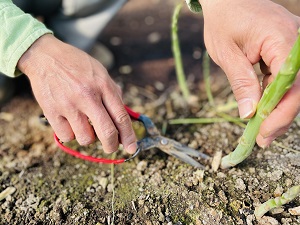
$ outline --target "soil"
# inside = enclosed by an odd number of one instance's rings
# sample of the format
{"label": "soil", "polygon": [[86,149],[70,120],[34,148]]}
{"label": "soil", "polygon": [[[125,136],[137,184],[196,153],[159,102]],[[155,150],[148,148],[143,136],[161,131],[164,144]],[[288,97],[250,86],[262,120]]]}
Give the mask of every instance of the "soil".
{"label": "soil", "polygon": [[[58,149],[54,142],[52,128],[40,123],[39,116],[42,112],[31,93],[30,85],[24,76],[15,80],[17,92],[13,99],[0,109],[0,193],[10,187],[13,192],[0,201],[0,224],[125,224],[168,225],[193,224],[197,225],[216,224],[300,224],[300,215],[290,215],[289,209],[300,205],[300,198],[296,199],[276,210],[268,213],[258,222],[253,215],[255,207],[265,201],[281,194],[289,188],[300,183],[300,129],[300,121],[295,121],[287,133],[268,148],[263,150],[256,146],[249,158],[234,168],[227,170],[212,168],[210,160],[205,162],[206,170],[197,169],[156,149],[143,152],[131,162],[113,166],[87,162],[68,155]],[[168,122],[172,119],[195,117],[216,117],[216,109],[209,107],[202,78],[203,28],[202,16],[190,13],[185,6],[179,20],[179,31],[185,68],[190,88],[195,98],[194,104],[188,106],[184,104],[177,85],[170,39],[170,22],[174,3],[170,0],[166,1],[152,0],[147,1],[131,0],[123,8],[104,31],[99,40],[111,49],[115,57],[115,66],[109,73],[123,88],[124,102],[137,111],[148,115],[165,135],[213,157],[218,151],[225,155],[232,151],[243,131],[241,126],[228,122],[205,124],[172,125]],[[234,101],[231,91],[224,74],[215,64],[211,63],[211,86],[217,107],[227,105]],[[102,153],[100,144],[96,143],[88,148],[77,147],[87,154],[110,157]],[[278,1],[299,16],[300,10],[297,1]],[[234,108],[226,113],[237,118],[237,110]],[[129,157],[120,150],[115,157]]]}

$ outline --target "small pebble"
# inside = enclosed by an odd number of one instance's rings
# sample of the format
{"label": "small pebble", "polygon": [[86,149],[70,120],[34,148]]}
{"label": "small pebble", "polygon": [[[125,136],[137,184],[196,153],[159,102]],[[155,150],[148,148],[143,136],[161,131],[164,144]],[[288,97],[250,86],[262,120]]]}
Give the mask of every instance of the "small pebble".
{"label": "small pebble", "polygon": [[139,171],[144,171],[147,167],[148,164],[147,161],[143,160],[144,161],[140,161],[137,165],[136,169]]}
{"label": "small pebble", "polygon": [[211,164],[212,169],[215,173],[217,171],[220,165],[222,157],[222,151],[217,151],[214,156]]}
{"label": "small pebble", "polygon": [[258,225],[278,225],[280,224],[275,218],[267,216],[262,217],[258,222]]}
{"label": "small pebble", "polygon": [[240,190],[245,191],[246,190],[246,186],[244,182],[241,178],[238,178],[236,181],[235,188],[239,189]]}
{"label": "small pebble", "polygon": [[283,193],[283,188],[281,186],[277,186],[277,188],[275,190],[273,195],[275,196],[273,197],[280,197]]}
{"label": "small pebble", "polygon": [[291,208],[288,210],[291,215],[299,216],[300,214],[300,206],[292,208]]}
{"label": "small pebble", "polygon": [[16,188],[14,187],[7,187],[5,190],[0,193],[0,201],[6,198],[12,194],[16,191]]}
{"label": "small pebble", "polygon": [[114,185],[110,184],[107,185],[107,190],[108,192],[112,192],[114,188]]}

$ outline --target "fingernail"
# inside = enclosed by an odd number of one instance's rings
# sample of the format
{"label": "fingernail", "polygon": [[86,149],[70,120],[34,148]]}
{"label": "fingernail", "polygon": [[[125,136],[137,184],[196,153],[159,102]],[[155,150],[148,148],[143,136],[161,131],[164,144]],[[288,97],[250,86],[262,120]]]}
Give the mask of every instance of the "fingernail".
{"label": "fingernail", "polygon": [[128,153],[132,154],[136,152],[137,148],[137,144],[138,143],[134,142],[133,143],[129,145],[127,149],[126,149]]}
{"label": "fingernail", "polygon": [[267,137],[269,138],[263,138],[260,144],[258,145],[262,148],[265,149],[271,145],[271,143],[276,139],[272,137]]}
{"label": "fingernail", "polygon": [[265,143],[259,146],[263,149],[265,149],[271,144]]}
{"label": "fingernail", "polygon": [[244,119],[249,118],[255,113],[256,109],[256,104],[252,99],[248,98],[244,99],[243,99],[239,101],[238,100],[238,105],[240,118]]}

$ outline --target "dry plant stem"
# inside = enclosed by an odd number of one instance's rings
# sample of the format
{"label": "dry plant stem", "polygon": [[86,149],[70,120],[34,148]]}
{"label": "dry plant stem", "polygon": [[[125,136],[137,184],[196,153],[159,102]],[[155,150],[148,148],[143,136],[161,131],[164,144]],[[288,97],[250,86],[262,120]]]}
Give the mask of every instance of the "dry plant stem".
{"label": "dry plant stem", "polygon": [[299,154],[300,151],[298,150],[296,150],[286,146],[279,142],[275,141],[273,141],[274,144],[279,147],[288,151],[293,152]]}
{"label": "dry plant stem", "polygon": [[[300,34],[298,37],[291,51],[286,60],[282,66],[279,72],[272,83],[268,85],[264,92],[262,97],[258,104],[256,113],[253,118],[251,118],[246,127],[238,145],[236,149],[228,155],[222,158],[221,167],[223,169],[231,167],[236,165],[241,162],[245,159],[250,155],[255,144],[256,138],[258,134],[260,126],[263,121],[272,111],[276,106],[287,91],[289,90],[293,83],[300,68]],[[300,28],[297,32],[300,33]]]}
{"label": "dry plant stem", "polygon": [[[111,164],[111,176],[112,192],[112,204],[111,202],[112,206],[112,220],[110,225],[114,225],[115,213],[114,207],[115,195],[115,188],[114,181],[115,177],[114,176],[114,164]],[[116,154],[115,151],[112,155],[112,159],[115,159],[116,158]]]}
{"label": "dry plant stem", "polygon": [[0,201],[4,199],[8,196],[12,194],[16,191],[16,188],[14,187],[7,187],[5,190],[0,193]]}
{"label": "dry plant stem", "polygon": [[259,219],[266,213],[270,210],[274,208],[279,207],[287,203],[288,203],[298,196],[299,196],[300,192],[300,185],[296,185],[298,186],[294,186],[291,188],[286,192],[282,194],[282,196],[274,198],[269,200],[257,207],[255,209],[254,213],[257,219]]}
{"label": "dry plant stem", "polygon": [[217,106],[216,107],[216,111],[219,112],[227,112],[233,109],[235,109],[239,106],[238,105],[236,101],[231,101],[223,105]]}
{"label": "dry plant stem", "polygon": [[173,125],[180,124],[203,124],[216,123],[227,122],[231,122],[238,123],[236,122],[240,122],[244,121],[242,120],[241,119],[228,116],[229,117],[223,118],[216,117],[212,118],[187,118],[177,119],[173,119],[169,121],[169,124]]}
{"label": "dry plant stem", "polygon": [[184,4],[178,4],[175,8],[172,18],[171,34],[172,38],[172,49],[175,61],[175,64],[176,74],[180,89],[186,102],[187,102],[190,96],[190,92],[187,84],[184,72],[182,61],[181,52],[179,44],[178,31],[178,19],[180,11],[183,5]]}

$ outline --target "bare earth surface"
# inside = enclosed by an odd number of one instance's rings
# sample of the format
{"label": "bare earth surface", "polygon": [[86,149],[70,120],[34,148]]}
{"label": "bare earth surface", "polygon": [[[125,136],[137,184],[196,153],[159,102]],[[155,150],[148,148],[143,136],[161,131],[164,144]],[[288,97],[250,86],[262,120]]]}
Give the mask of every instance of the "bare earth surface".
{"label": "bare earth surface", "polygon": [[[300,183],[300,121],[295,121],[289,131],[274,144],[264,150],[256,147],[250,157],[235,168],[228,170],[213,170],[210,162],[206,162],[207,170],[203,171],[192,167],[156,149],[143,152],[134,160],[124,164],[114,166],[91,163],[74,158],[59,150],[54,143],[52,129],[40,123],[38,117],[42,112],[31,94],[30,86],[24,77],[16,79],[17,91],[16,96],[0,109],[0,193],[10,187],[15,191],[0,201],[0,224],[145,224],[149,225],[194,224],[198,225],[215,224],[300,224],[300,215],[290,215],[289,209],[300,205],[299,198],[268,214],[258,222],[253,215],[254,208],[261,203],[281,194],[289,188]],[[173,138],[213,157],[217,151],[227,154],[235,148],[244,128],[228,122],[210,124],[170,125],[169,120],[177,118],[200,117],[216,117],[216,109],[208,107],[202,76],[202,53],[204,49],[202,29],[203,21],[201,16],[190,13],[185,6],[179,20],[179,29],[183,58],[190,88],[195,96],[195,106],[184,105],[177,86],[170,40],[170,20],[174,5],[173,0],[164,1],[154,0],[148,1],[130,0],[105,30],[99,40],[113,51],[116,61],[115,66],[111,71],[111,75],[123,88],[125,102],[139,112],[147,114],[167,136]],[[217,107],[234,101],[224,73],[212,63],[211,74],[212,88]],[[88,148],[77,148],[87,154],[99,156],[112,157],[103,153],[98,142]],[[293,12],[300,16],[299,0],[280,1]],[[237,109],[232,109],[226,113],[237,117]],[[129,157],[118,151],[116,158]]]}

